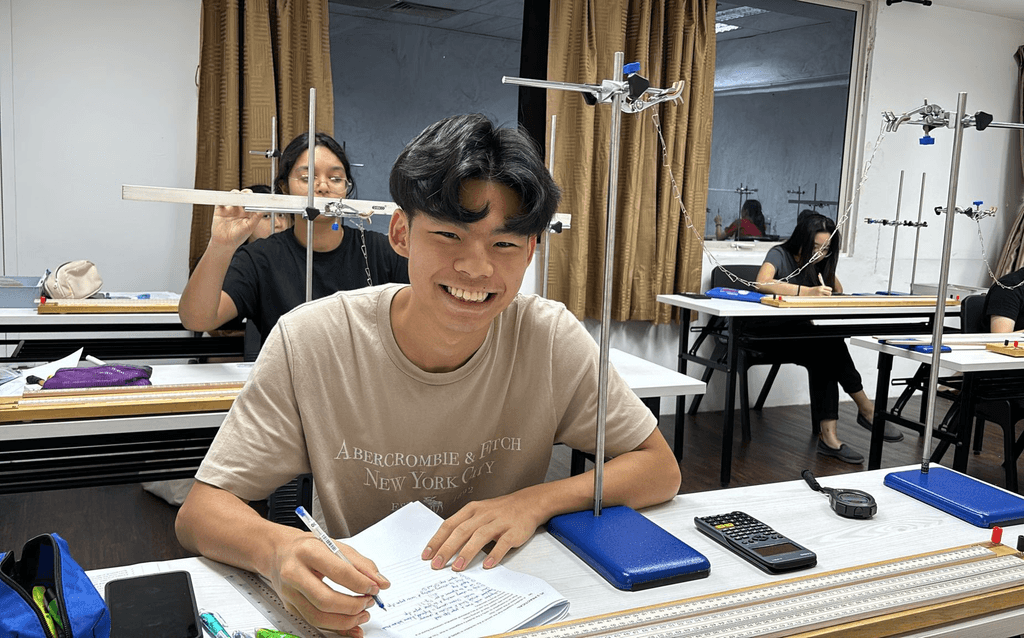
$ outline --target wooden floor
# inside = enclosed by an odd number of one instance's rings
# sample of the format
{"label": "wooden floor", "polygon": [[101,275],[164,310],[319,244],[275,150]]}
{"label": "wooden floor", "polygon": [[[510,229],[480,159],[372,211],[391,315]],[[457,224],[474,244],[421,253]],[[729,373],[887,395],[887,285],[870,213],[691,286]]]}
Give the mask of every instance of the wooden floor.
{"label": "wooden floor", "polygon": [[[172,528],[176,509],[134,485],[10,495],[0,495],[0,552],[20,549],[24,541],[42,532],[57,532],[68,541],[74,558],[86,569],[189,556],[177,542]],[[865,469],[817,455],[810,429],[808,406],[767,408],[761,413],[752,413],[752,442],[741,443],[737,427],[731,487],[799,479],[803,469],[810,469],[818,478]],[[681,466],[683,479],[680,493],[722,489],[718,482],[721,434],[721,412],[709,412],[686,418],[685,450]],[[992,425],[986,431],[983,453],[971,456],[968,473],[993,484],[1002,485],[1001,430]],[[885,444],[883,467],[920,463],[922,440],[914,433],[908,432],[902,442]],[[867,456],[869,432],[856,425],[853,403],[840,405],[840,438]],[[568,476],[568,450],[562,449],[556,451],[548,477]],[[672,430],[668,417],[660,426],[671,444]],[[943,461],[952,464],[951,450]]]}

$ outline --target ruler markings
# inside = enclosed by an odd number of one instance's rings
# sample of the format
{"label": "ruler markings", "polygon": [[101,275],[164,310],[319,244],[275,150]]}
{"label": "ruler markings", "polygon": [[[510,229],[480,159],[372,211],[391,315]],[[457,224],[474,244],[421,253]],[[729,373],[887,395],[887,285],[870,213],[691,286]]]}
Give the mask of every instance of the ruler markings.
{"label": "ruler markings", "polygon": [[266,619],[272,628],[306,638],[326,638],[324,634],[303,619],[297,616],[287,609],[279,597],[258,575],[246,572],[230,573],[224,576]]}

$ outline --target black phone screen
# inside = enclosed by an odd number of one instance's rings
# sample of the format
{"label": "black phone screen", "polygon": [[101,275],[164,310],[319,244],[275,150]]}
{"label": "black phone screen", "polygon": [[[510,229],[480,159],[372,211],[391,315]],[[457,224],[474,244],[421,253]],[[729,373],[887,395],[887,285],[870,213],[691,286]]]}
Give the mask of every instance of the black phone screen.
{"label": "black phone screen", "polygon": [[110,611],[111,621],[111,638],[130,638],[144,636],[148,638],[201,638],[202,632],[190,576],[186,571],[176,571],[110,581],[105,585],[105,600]]}

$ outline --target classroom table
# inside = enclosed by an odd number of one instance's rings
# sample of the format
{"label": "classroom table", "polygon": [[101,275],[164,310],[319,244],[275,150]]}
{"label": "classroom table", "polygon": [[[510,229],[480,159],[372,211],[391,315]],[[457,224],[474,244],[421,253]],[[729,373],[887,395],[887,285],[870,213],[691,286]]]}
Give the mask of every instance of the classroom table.
{"label": "classroom table", "polygon": [[[84,346],[85,352],[102,360],[179,359],[210,357],[243,356],[242,337],[207,337],[184,328],[176,312],[138,313],[97,313],[39,314],[34,308],[0,308],[0,345],[16,347],[8,356],[0,357],[0,363],[11,364],[55,360]],[[117,337],[96,336],[105,333],[117,333]]]}
{"label": "classroom table", "polygon": [[[806,576],[878,562],[892,562],[902,558],[990,540],[992,531],[978,528],[882,485],[886,471],[874,470],[817,478],[823,486],[864,490],[874,496],[879,509],[870,521],[841,518],[829,508],[828,499],[800,480],[679,495],[667,503],[643,510],[644,515],[707,557],[712,565],[709,577],[636,592],[618,591],[543,530],[509,555],[503,563],[512,569],[545,579],[570,602],[568,620],[576,619],[743,588],[777,583],[790,578]],[[781,575],[768,575],[696,531],[692,518],[742,510],[817,553],[817,566]],[[232,597],[244,600],[224,579],[223,574],[234,569],[202,558],[185,559],[89,571],[89,575],[97,584],[116,576],[182,569],[192,572],[198,606],[212,607]],[[935,638],[940,637],[1005,638],[1019,634],[1024,626],[1024,607],[990,613],[900,635]],[[1024,530],[1024,524],[1004,528],[1002,542],[1012,547]]]}
{"label": "classroom table", "polygon": [[[973,406],[974,390],[980,373],[999,372],[1009,377],[1020,377],[1022,392],[1024,394],[1024,358],[1007,356],[982,349],[955,349],[950,352],[940,353],[940,368],[964,374],[960,397],[967,400],[959,411],[959,423],[955,430],[954,461],[952,467],[960,471],[966,471],[969,456],[970,440],[974,411]],[[891,414],[888,408],[888,393],[893,358],[896,357],[930,365],[933,359],[932,354],[919,352],[897,346],[881,343],[878,338],[856,337],[850,340],[852,345],[878,352],[875,410],[868,462],[869,469],[881,468],[881,462],[884,425],[888,420],[923,432],[924,425],[911,422],[901,416]]]}
{"label": "classroom table", "polygon": [[[215,411],[26,422],[0,423],[0,494],[130,483],[193,477],[227,411]],[[151,380],[154,386],[224,382],[245,382],[252,367],[252,363],[215,363],[211,364],[170,364],[154,365]]]}
{"label": "classroom table", "polygon": [[[227,412],[217,411],[35,422],[0,423],[0,494],[193,477]],[[704,392],[705,383],[617,349],[610,349],[610,361],[626,382],[657,416],[661,397]],[[153,365],[153,386],[247,380],[253,363],[224,363],[220,364],[173,364]],[[582,454],[572,454],[571,468],[578,472],[583,470],[585,459]]]}
{"label": "classroom table", "polygon": [[[724,487],[730,483],[734,424],[738,350],[740,342],[746,338],[745,328],[764,319],[802,319],[814,321],[816,328],[814,333],[801,337],[808,339],[841,337],[887,333],[915,334],[930,333],[935,311],[934,306],[826,307],[799,307],[779,308],[759,303],[677,294],[656,296],[659,302],[682,308],[679,332],[678,372],[687,374],[687,361],[693,361],[707,367],[725,371],[726,386],[723,422],[720,482]],[[726,320],[727,358],[723,365],[691,351],[689,345],[691,310]],[[681,424],[685,400],[680,396],[677,400],[677,420]],[[959,305],[946,305],[946,315],[959,315]],[[681,458],[682,439],[679,435],[675,447],[677,458]],[[676,425],[680,435],[682,425]]]}

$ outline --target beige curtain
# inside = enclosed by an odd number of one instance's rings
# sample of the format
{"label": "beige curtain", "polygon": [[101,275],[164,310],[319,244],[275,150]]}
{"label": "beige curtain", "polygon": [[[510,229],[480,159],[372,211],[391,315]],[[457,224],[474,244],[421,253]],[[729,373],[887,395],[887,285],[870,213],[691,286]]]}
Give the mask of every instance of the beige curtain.
{"label": "beige curtain", "polygon": [[[1024,194],[1022,194],[1015,221],[1008,235],[999,261],[995,270],[995,274],[997,278],[1024,268]],[[1019,113],[1017,121],[1024,122],[1024,46],[1020,46],[1016,52],[1014,57],[1019,67],[1018,94]],[[1018,139],[1021,167],[1024,168],[1024,131],[1018,131]]]}
{"label": "beige curtain", "polygon": [[[316,127],[321,132],[333,133],[333,87],[331,73],[327,0],[202,0],[200,61],[197,78],[199,93],[195,189],[226,190],[257,184],[271,185],[271,162],[264,155],[251,155],[250,151],[268,151],[272,146],[272,117],[277,117],[278,149],[308,128],[309,88],[316,88]],[[189,259],[190,273],[208,246],[212,206],[193,206]]]}
{"label": "beige curtain", "polygon": [[[655,301],[658,294],[699,290],[701,272],[701,251],[698,237],[703,237],[712,127],[715,50],[715,0],[553,0],[551,8],[548,80],[594,84],[611,78],[614,52],[623,50],[626,62],[641,62],[641,74],[656,88],[667,88],[679,79],[686,82],[682,103],[665,104],[634,115],[624,114],[621,141],[612,316],[616,321],[643,320],[664,323],[672,319],[672,309]],[[554,176],[565,192],[560,212],[572,214],[571,230],[551,237],[548,296],[561,301],[579,317],[600,318],[609,161],[610,105],[586,106],[578,92],[548,90],[548,128],[551,114],[556,115]],[[681,212],[650,111],[658,110],[669,166],[696,231],[696,237]]]}

